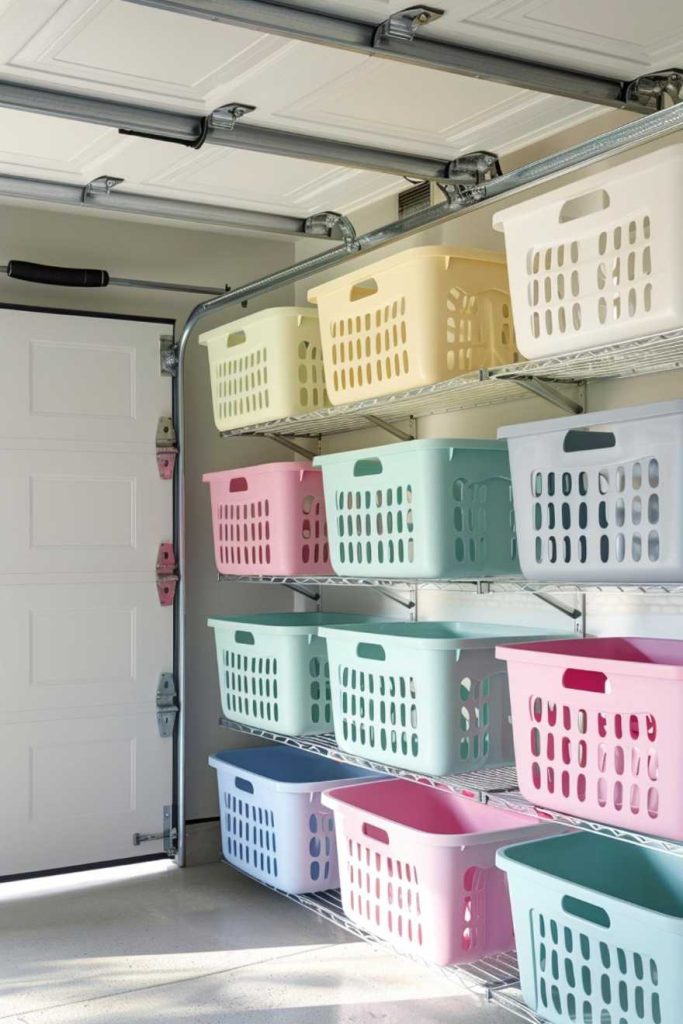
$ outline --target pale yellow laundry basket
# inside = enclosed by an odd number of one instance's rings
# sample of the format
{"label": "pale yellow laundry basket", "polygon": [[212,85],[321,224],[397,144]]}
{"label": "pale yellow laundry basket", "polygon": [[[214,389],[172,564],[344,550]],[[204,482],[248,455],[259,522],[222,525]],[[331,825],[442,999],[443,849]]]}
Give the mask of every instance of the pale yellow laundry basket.
{"label": "pale yellow laundry basket", "polygon": [[201,334],[198,342],[208,350],[214,418],[217,428],[223,431],[314,411],[328,404],[324,383],[324,375],[317,312],[310,307],[280,307],[261,311]]}
{"label": "pale yellow laundry basket", "polygon": [[332,405],[371,398],[429,385],[476,369],[513,362],[516,357],[506,263],[501,253],[438,246],[411,248],[309,290],[308,300],[318,305],[327,388]]}

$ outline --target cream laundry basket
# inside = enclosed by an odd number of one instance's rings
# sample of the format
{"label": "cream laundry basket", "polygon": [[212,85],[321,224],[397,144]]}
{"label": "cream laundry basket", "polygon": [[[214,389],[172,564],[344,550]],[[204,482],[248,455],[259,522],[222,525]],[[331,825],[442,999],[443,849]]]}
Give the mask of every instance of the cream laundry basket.
{"label": "cream laundry basket", "polygon": [[332,405],[386,395],[428,385],[479,368],[512,362],[516,359],[507,273],[504,256],[493,252],[463,250],[441,246],[411,248],[309,290],[308,300],[318,305],[327,388]]}
{"label": "cream laundry basket", "polygon": [[309,307],[281,307],[261,311],[201,334],[198,342],[208,350],[214,418],[217,428],[223,431],[313,411],[328,404],[325,391],[317,312]]}

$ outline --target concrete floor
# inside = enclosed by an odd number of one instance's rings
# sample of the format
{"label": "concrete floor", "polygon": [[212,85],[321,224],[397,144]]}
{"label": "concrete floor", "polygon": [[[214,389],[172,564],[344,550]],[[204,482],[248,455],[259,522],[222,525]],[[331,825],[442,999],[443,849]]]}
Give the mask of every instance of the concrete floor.
{"label": "concrete floor", "polygon": [[485,1006],[469,992],[409,961],[376,950],[220,864],[178,870],[159,861],[132,878],[129,870],[115,869],[0,886],[0,1020],[5,1024],[168,1024],[383,1024],[512,1024],[514,1018],[504,1011]]}

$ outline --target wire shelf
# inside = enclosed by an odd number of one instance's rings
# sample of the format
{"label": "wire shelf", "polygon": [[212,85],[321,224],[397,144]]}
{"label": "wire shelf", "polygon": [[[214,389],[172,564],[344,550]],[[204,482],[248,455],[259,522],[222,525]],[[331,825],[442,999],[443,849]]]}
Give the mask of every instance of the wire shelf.
{"label": "wire shelf", "polygon": [[567,594],[586,593],[683,594],[683,582],[619,583],[537,582],[518,577],[505,577],[474,579],[447,579],[376,578],[333,576],[264,576],[219,574],[219,581],[229,583],[261,583],[297,587],[317,587],[328,586],[341,587],[410,588],[457,591],[480,594],[497,593]]}
{"label": "wire shelf", "polygon": [[526,380],[557,385],[561,394],[570,399],[576,399],[576,386],[592,379],[620,379],[683,368],[683,328],[597,348],[522,362],[470,373],[426,387],[413,389],[394,395],[342,405],[224,432],[224,436],[276,434],[292,437],[315,437],[361,429],[364,417],[377,417],[387,422],[422,416],[499,404],[528,397],[528,393],[520,383]]}
{"label": "wire shelf", "polygon": [[361,756],[354,755],[340,750],[332,733],[302,737],[288,736],[262,728],[242,724],[221,716],[219,723],[224,727],[322,756],[335,761],[354,765],[417,782],[424,785],[482,797],[487,794],[517,791],[517,781],[514,767],[509,765],[490,766],[477,771],[451,776],[434,777],[404,769],[391,767]]}

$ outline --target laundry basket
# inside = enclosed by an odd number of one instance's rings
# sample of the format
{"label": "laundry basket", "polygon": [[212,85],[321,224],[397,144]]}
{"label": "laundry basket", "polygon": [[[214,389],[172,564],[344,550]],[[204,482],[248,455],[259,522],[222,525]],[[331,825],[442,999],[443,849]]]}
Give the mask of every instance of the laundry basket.
{"label": "laundry basket", "polygon": [[313,411],[327,405],[317,312],[310,307],[285,307],[263,310],[199,335],[199,344],[207,348],[211,381],[214,420],[219,431],[232,430],[249,425]]}
{"label": "laundry basket", "polygon": [[330,537],[331,562],[341,575],[392,578],[457,578],[507,574],[519,572],[514,531],[509,466],[506,446],[501,441],[467,440],[419,440],[317,457],[313,465],[322,467]]}
{"label": "laundry basket", "polygon": [[342,786],[378,776],[361,768],[337,763],[310,753],[281,746],[222,751],[208,759],[217,772],[223,858],[229,863],[260,881],[291,894],[323,891],[340,885],[332,814],[321,803],[321,795],[326,788]]}
{"label": "laundry basket", "polygon": [[512,728],[509,719],[509,698],[505,665],[494,656],[496,643],[538,637],[539,631],[523,627],[452,622],[366,622],[323,626],[320,632],[326,641],[329,656],[335,737],[341,750],[389,765],[435,776],[466,772],[485,766],[511,749]]}
{"label": "laundry basket", "polygon": [[537,819],[480,803],[446,790],[435,789],[397,778],[327,791],[322,798],[323,805],[334,810],[343,908],[350,920],[398,949],[442,965],[464,963],[514,948],[511,914],[504,875],[494,865],[498,847],[548,832],[553,826],[537,825]]}
{"label": "laundry basket", "polygon": [[308,300],[318,305],[327,387],[332,404],[372,398],[430,384],[479,368],[513,362],[516,358],[505,257],[499,253],[431,246],[408,249],[309,290]]}
{"label": "laundry basket", "polygon": [[210,485],[215,561],[219,572],[226,574],[249,575],[327,575],[331,572],[321,472],[306,462],[281,462],[205,474],[203,480]]}
{"label": "laundry basket", "polygon": [[679,400],[506,427],[499,431],[499,437],[508,438],[521,569],[526,577],[536,580],[591,582],[677,582],[683,580],[683,532],[679,526],[683,517],[683,401]]}
{"label": "laundry basket", "polygon": [[683,1002],[683,860],[665,852],[588,834],[577,833],[509,847],[498,852],[497,863],[508,877],[523,998],[530,1008],[549,1024],[603,1024],[679,1024]]}
{"label": "laundry basket", "polygon": [[680,237],[683,226],[683,198],[678,184],[683,173],[683,146],[675,145],[629,161],[495,214],[493,220],[494,227],[504,231],[517,342],[521,353],[528,358],[548,356],[583,348],[594,347],[683,326],[683,292],[680,287],[683,265]]}
{"label": "laundry basket", "polygon": [[497,653],[508,665],[517,771],[520,791],[533,804],[615,826],[683,841],[683,745],[683,641],[635,638],[576,639],[497,647]]}
{"label": "laundry basket", "polygon": [[222,710],[225,717],[236,722],[293,736],[332,732],[332,716],[327,641],[321,633],[322,627],[352,622],[360,626],[368,622],[368,617],[353,614],[281,613],[210,619],[208,625],[214,629]]}

